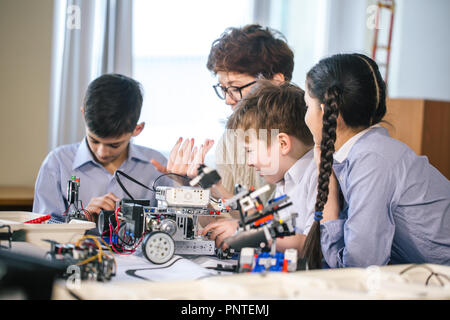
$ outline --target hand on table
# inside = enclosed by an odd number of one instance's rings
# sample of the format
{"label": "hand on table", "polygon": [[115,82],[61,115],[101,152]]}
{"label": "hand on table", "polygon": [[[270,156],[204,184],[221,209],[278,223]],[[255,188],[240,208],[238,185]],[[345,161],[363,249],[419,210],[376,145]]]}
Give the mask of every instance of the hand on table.
{"label": "hand on table", "polygon": [[228,245],[222,242],[227,238],[233,236],[238,228],[239,224],[238,225],[238,220],[234,219],[223,219],[209,224],[201,231],[201,235],[206,236],[209,232],[209,239],[214,240],[217,248],[222,248],[223,250],[227,249]]}
{"label": "hand on table", "polygon": [[92,198],[88,205],[83,209],[87,210],[90,214],[94,213],[97,215],[99,214],[101,210],[106,210],[110,211],[115,210],[116,201],[120,201],[120,199],[112,193],[110,191],[110,193],[103,195],[105,196],[96,197]]}

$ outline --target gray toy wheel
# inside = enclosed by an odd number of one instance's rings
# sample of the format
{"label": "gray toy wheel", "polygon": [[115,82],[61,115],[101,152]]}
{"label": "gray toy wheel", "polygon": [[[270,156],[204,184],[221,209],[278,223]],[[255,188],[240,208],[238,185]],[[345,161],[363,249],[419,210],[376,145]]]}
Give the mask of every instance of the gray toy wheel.
{"label": "gray toy wheel", "polygon": [[143,243],[143,252],[145,257],[151,262],[155,264],[163,264],[170,260],[173,256],[175,252],[175,244],[173,238],[168,234],[164,232],[158,231],[154,231],[145,236]]}

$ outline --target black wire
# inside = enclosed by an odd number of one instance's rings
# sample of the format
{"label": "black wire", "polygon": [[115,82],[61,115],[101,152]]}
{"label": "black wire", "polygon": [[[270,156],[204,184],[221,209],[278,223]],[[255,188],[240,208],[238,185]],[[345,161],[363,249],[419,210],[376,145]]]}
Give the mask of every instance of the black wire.
{"label": "black wire", "polygon": [[437,273],[432,272],[428,277],[425,283],[425,285],[429,285],[428,284],[430,280],[433,276],[437,276],[436,277],[441,285],[442,286],[444,286],[443,282],[440,279]]}
{"label": "black wire", "polygon": [[83,300],[80,296],[76,294],[66,286],[66,289],[71,296],[77,300]]}
{"label": "black wire", "polygon": [[152,280],[135,274],[137,271],[150,270],[157,270],[169,268],[177,262],[184,259],[185,258],[179,257],[177,257],[175,261],[170,262],[170,264],[160,267],[152,268],[132,269],[126,270],[125,273],[130,276],[145,280],[149,281],[153,281]]}
{"label": "black wire", "polygon": [[433,273],[433,270],[427,266],[425,265],[420,265],[414,264],[410,266],[409,266],[403,270],[399,273],[400,275],[407,272],[408,271],[415,268],[421,267],[426,269],[432,273]]}
{"label": "black wire", "polygon": [[425,265],[418,265],[414,264],[414,265],[409,266],[403,270],[399,273],[401,275],[412,269],[420,267],[424,268],[430,272],[430,274],[427,279],[425,283],[425,284],[427,287],[430,280],[434,275],[442,286],[444,286],[444,284],[441,280],[440,277],[444,277],[446,280],[450,282],[450,278],[447,276],[443,274],[434,272],[431,268]]}
{"label": "black wire", "polygon": [[136,245],[136,238],[129,236],[129,240],[133,240],[133,242],[134,243],[130,244],[122,238],[120,236],[120,229],[126,226],[126,221],[125,223],[118,226],[119,231],[117,232],[115,232],[115,228],[112,227],[113,225],[111,219],[113,215],[110,215],[108,219],[112,228],[113,232],[117,237],[117,240],[119,240],[123,243],[117,243],[117,246],[120,246],[120,250],[125,250],[125,247],[128,246],[132,247]]}
{"label": "black wire", "polygon": [[189,181],[190,181],[190,178],[184,175],[182,175],[174,173],[166,173],[164,174],[163,174],[157,177],[154,181],[152,187],[154,192],[156,192],[155,185],[156,182],[162,177],[172,175],[180,177],[185,179]]}
{"label": "black wire", "polygon": [[219,203],[221,202],[219,201],[218,200],[213,198],[214,197],[210,197],[210,200],[213,202],[218,204]]}
{"label": "black wire", "polygon": [[166,173],[159,176],[155,179],[153,183],[152,188],[150,188],[144,184],[138,181],[132,177],[119,170],[116,170],[115,175],[119,185],[131,200],[135,200],[134,198],[128,191],[123,184],[119,177],[119,174],[123,176],[129,180],[139,185],[144,188],[149,190],[153,192],[156,192],[155,183],[161,178],[165,176],[173,175],[176,176],[186,179],[190,181],[189,177],[182,175],[174,173]]}
{"label": "black wire", "polygon": [[130,176],[119,170],[116,170],[115,175],[118,182],[123,191],[127,194],[130,199],[134,200],[134,199],[122,183],[119,177],[119,174],[123,175],[125,177],[131,181],[141,186],[146,189],[150,190],[150,191],[154,192],[155,191],[151,189],[142,183],[136,180]]}
{"label": "black wire", "polygon": [[425,284],[428,285],[430,279],[434,276],[435,276],[441,285],[442,286],[444,286],[444,283],[442,282],[440,277],[446,278],[445,279],[449,282],[450,282],[450,278],[443,274],[434,272],[427,278],[427,280]]}

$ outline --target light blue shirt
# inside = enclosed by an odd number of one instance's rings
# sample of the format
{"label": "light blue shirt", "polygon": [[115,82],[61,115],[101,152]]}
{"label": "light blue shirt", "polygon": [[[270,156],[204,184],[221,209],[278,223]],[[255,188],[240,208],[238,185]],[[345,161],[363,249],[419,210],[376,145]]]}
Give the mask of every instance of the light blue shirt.
{"label": "light blue shirt", "polygon": [[[129,198],[119,185],[115,176],[107,171],[100,163],[96,162],[85,139],[79,143],[61,146],[50,152],[42,164],[36,181],[33,208],[33,212],[39,213],[50,214],[57,220],[62,220],[62,216],[68,207],[67,192],[67,184],[72,176],[80,177],[79,198],[85,208],[92,198],[102,196],[110,192],[114,194],[119,198]],[[155,150],[130,143],[127,158],[118,169],[152,189],[154,180],[162,174],[155,169],[149,160],[154,159],[166,166],[167,160],[163,155]],[[119,179],[134,199],[146,199],[151,200],[151,206],[156,205],[154,193],[130,181],[121,175]],[[167,177],[161,177],[155,185],[172,185],[172,180]]]}
{"label": "light blue shirt", "polygon": [[284,175],[284,179],[276,184],[275,193],[275,197],[287,194],[293,204],[279,212],[281,218],[288,216],[293,212],[298,214],[296,221],[296,233],[304,234],[308,234],[310,228],[314,220],[314,215],[317,190],[317,167],[314,160],[313,150],[310,150],[293,165]]}
{"label": "light blue shirt", "polygon": [[351,147],[343,145],[344,155],[336,153],[333,167],[346,203],[339,219],[321,223],[321,242],[324,259],[329,267],[366,267],[373,265],[416,263],[430,263],[450,265],[450,182],[435,168],[429,163],[427,157],[416,155],[409,147],[397,140],[390,138],[385,128],[377,127],[366,131],[349,143]]}

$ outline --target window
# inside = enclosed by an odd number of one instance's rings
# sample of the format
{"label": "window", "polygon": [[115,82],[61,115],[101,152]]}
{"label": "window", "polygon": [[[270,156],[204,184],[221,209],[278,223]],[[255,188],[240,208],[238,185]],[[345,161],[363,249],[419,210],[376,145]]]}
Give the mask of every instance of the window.
{"label": "window", "polygon": [[[212,42],[220,36],[227,27],[244,25],[252,23],[253,11],[253,0],[233,0],[223,1],[207,0],[185,1],[170,0],[160,1],[135,0],[133,10],[133,77],[142,84],[144,91],[144,103],[141,115],[141,121],[145,121],[146,126],[142,133],[133,140],[138,144],[145,145],[161,152],[167,157],[171,149],[179,137],[196,139],[196,145],[200,145],[207,138],[215,139],[216,144],[223,132],[226,119],[231,113],[231,108],[216,96],[212,86],[218,82],[206,67],[207,59]],[[208,154],[206,164],[213,165],[215,152],[214,147]]]}

